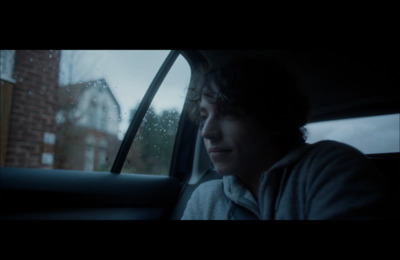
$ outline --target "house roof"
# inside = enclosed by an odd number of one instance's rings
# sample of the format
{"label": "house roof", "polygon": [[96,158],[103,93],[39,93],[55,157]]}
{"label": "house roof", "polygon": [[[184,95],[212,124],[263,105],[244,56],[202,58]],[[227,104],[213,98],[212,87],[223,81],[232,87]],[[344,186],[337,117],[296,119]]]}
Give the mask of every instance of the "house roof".
{"label": "house roof", "polygon": [[105,79],[99,79],[97,80],[87,81],[85,82],[63,86],[60,86],[60,101],[61,105],[69,104],[73,104],[77,102],[78,98],[87,90],[94,87],[107,92],[108,94],[112,99],[117,109],[119,116],[121,113],[121,109],[119,104],[111,90]]}

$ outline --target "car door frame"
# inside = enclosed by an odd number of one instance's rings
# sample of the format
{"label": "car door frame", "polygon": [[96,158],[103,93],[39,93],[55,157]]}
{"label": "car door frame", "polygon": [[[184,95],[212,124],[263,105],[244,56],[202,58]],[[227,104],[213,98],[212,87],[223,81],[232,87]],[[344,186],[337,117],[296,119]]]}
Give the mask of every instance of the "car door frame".
{"label": "car door frame", "polygon": [[82,219],[121,220],[156,219],[167,219],[170,213],[178,199],[187,170],[191,168],[193,149],[193,144],[196,128],[186,119],[184,111],[181,116],[171,163],[170,176],[158,176],[142,174],[133,174],[121,173],[121,169],[134,138],[155,94],[177,57],[181,54],[181,50],[171,50],[149,87],[132,121],[122,142],[110,172],[94,172],[71,170],[22,168],[2,167],[0,173],[0,200],[1,204],[0,219],[59,219],[78,220]]}

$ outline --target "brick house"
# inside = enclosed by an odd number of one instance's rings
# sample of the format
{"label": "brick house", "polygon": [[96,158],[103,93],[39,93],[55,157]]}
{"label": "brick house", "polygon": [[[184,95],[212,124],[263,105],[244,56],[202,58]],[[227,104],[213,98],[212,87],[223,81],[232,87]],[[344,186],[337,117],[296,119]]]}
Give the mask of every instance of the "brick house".
{"label": "brick house", "polygon": [[13,167],[42,168],[76,169],[81,170],[104,170],[109,167],[116,153],[120,141],[117,137],[120,118],[120,107],[105,80],[99,80],[68,86],[59,86],[59,77],[61,50],[0,50],[0,67],[1,119],[0,166]]}
{"label": "brick house", "polygon": [[58,84],[60,53],[60,50],[1,50],[1,71],[0,78],[1,100],[1,166],[39,168],[53,168],[56,125],[56,115],[58,100]]}
{"label": "brick house", "polygon": [[101,79],[67,86],[60,86],[59,91],[59,109],[57,113],[57,133],[56,156],[56,167],[59,168],[85,170],[109,170],[112,162],[119,146],[120,141],[118,137],[120,117],[120,107],[118,103],[105,80]]}

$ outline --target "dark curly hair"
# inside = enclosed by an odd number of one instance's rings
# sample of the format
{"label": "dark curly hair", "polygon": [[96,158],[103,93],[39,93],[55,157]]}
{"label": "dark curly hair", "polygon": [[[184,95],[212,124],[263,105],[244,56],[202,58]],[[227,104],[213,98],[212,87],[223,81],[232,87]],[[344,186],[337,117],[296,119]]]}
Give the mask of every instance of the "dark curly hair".
{"label": "dark curly hair", "polygon": [[224,65],[215,67],[207,66],[200,66],[194,69],[192,75],[188,91],[188,101],[190,102],[188,114],[190,119],[199,124],[199,106],[202,95],[209,99],[207,101],[216,103],[218,109],[223,112],[228,112],[233,110],[240,109],[248,115],[255,117],[260,124],[265,128],[268,133],[282,136],[290,142],[306,141],[306,132],[304,125],[308,122],[310,109],[310,102],[306,95],[299,90],[294,76],[290,73],[281,61],[275,57],[265,56],[261,56],[243,57],[237,58]]}

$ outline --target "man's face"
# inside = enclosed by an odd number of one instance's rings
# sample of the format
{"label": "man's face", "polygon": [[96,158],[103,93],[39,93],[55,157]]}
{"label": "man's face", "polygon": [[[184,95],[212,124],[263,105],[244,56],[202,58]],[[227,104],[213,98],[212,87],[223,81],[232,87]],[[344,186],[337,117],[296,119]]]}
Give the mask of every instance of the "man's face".
{"label": "man's face", "polygon": [[203,96],[200,103],[200,115],[202,128],[201,135],[204,140],[205,146],[217,172],[222,175],[229,175],[233,174],[240,175],[245,175],[267,170],[268,155],[267,151],[270,150],[268,138],[265,133],[256,123],[255,119],[247,116],[240,112],[229,113],[225,114],[218,110],[216,104],[208,102]]}

